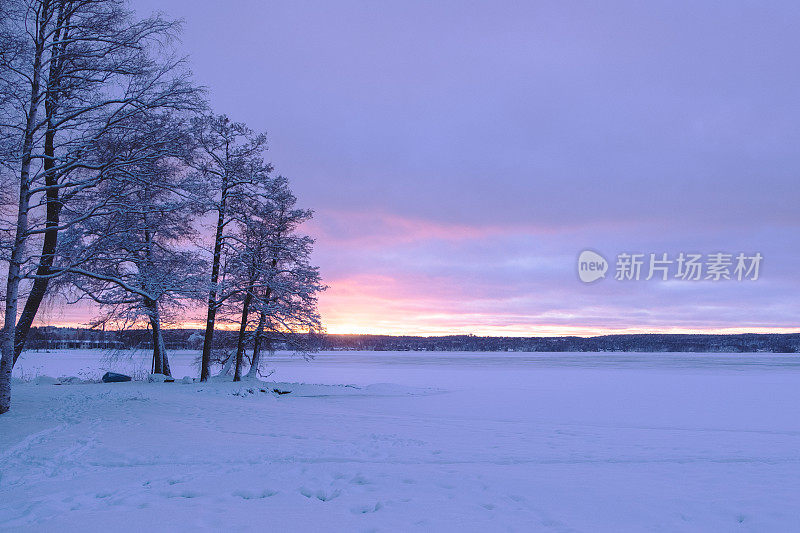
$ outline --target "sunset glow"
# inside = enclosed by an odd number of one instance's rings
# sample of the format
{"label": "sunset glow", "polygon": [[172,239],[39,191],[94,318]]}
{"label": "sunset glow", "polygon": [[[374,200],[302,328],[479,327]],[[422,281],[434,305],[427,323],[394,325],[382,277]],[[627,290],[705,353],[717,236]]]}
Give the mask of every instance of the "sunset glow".
{"label": "sunset glow", "polygon": [[[214,104],[269,135],[268,159],[291,180],[302,206],[315,209],[315,217],[302,228],[316,239],[314,258],[329,289],[319,298],[324,324],[331,333],[526,335],[590,335],[637,332],[788,332],[800,328],[800,282],[795,265],[800,264],[797,168],[799,164],[796,91],[784,66],[771,60],[792,48],[797,35],[780,24],[761,40],[749,41],[703,20],[717,20],[710,10],[666,20],[638,8],[543,5],[497,10],[477,6],[473,14],[430,5],[423,20],[396,6],[365,13],[355,3],[300,12],[253,5],[253,16],[235,22],[224,4],[203,6],[202,16],[191,3],[140,0],[136,7],[146,12],[165,9],[187,20],[183,43],[196,75],[212,88]],[[618,282],[612,277],[587,286],[576,279],[576,255],[587,248],[604,253],[757,252],[765,257],[760,280],[748,283]],[[92,308],[80,307],[42,315],[38,323],[82,324],[92,315]],[[204,327],[201,311],[174,318],[172,326]],[[729,22],[746,25],[770,15],[746,8]],[[210,35],[226,20],[222,48]],[[414,27],[413,33],[399,31],[398,19]],[[357,32],[350,34],[350,20],[362,21]],[[640,17],[641,26],[625,23],[627,17]],[[450,24],[464,31],[442,34]],[[527,46],[521,35],[536,35]]]}

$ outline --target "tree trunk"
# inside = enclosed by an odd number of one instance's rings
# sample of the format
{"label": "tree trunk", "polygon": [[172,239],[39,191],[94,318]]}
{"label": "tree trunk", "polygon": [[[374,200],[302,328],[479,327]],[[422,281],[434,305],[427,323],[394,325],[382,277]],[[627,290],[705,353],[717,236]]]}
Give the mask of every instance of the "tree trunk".
{"label": "tree trunk", "polygon": [[37,31],[30,99],[22,150],[18,210],[14,240],[9,261],[6,286],[6,299],[3,330],[0,339],[0,414],[7,412],[11,404],[11,375],[13,367],[16,324],[18,309],[19,288],[21,280],[21,267],[24,260],[28,226],[30,171],[36,124],[36,119],[40,96],[40,73],[44,44],[43,40],[49,15],[49,0],[45,0],[42,5],[41,17]]}
{"label": "tree trunk", "polygon": [[[163,336],[160,320],[160,313],[157,300],[150,298],[144,298],[144,304],[149,313],[150,321],[153,333],[153,373],[170,375],[170,371]],[[145,229],[145,236],[146,248],[145,255],[146,271],[151,272],[155,270],[155,266],[152,255],[152,233],[147,229]],[[145,216],[144,224],[147,228],[147,220]]]}
{"label": "tree trunk", "polygon": [[260,361],[260,356],[262,337],[265,325],[266,315],[265,311],[262,310],[260,314],[259,321],[255,334],[253,353],[251,360],[251,365],[247,375],[248,378],[258,378],[258,369]]}
{"label": "tree trunk", "polygon": [[[56,129],[53,123],[54,116],[57,111],[61,92],[61,73],[63,65],[68,34],[67,21],[68,17],[64,12],[65,4],[60,1],[56,29],[53,39],[54,43],[50,66],[45,97],[45,114],[47,121],[44,142],[44,156],[43,167],[47,189],[45,198],[46,202],[46,227],[42,247],[42,251],[36,273],[36,277],[16,327],[13,364],[15,364],[23,349],[28,334],[48,287],[50,270],[53,264],[57,243],[59,219],[62,206],[59,200],[58,178],[53,169],[55,165],[55,139]],[[63,29],[63,39],[61,34]]]}
{"label": "tree trunk", "polygon": [[168,356],[165,344],[163,337],[163,329],[160,328],[159,333],[159,340],[160,348],[162,355],[163,374],[171,377],[171,371],[169,363]]}
{"label": "tree trunk", "polygon": [[0,340],[0,408],[0,414],[7,412],[10,408],[11,400],[11,385],[10,380],[13,367],[15,330],[18,307],[19,288],[21,280],[21,266],[23,261],[28,219],[28,186],[30,163],[30,156],[23,164],[22,176],[20,182],[19,204],[15,238],[9,263],[6,287],[6,300],[3,331]]}
{"label": "tree trunk", "polygon": [[[40,261],[36,271],[36,278],[33,284],[16,328],[14,354],[13,362],[16,362],[23,349],[30,329],[47,290],[49,278],[39,277],[48,275],[53,264],[54,254],[57,243],[57,231],[49,227],[58,225],[59,215],[56,211],[60,211],[60,205],[56,208],[56,200],[51,200],[50,190],[48,191],[47,208],[47,219],[46,224],[48,228],[45,232]],[[54,197],[59,196],[56,191]]]}
{"label": "tree trunk", "polygon": [[217,307],[217,285],[219,277],[223,236],[225,215],[225,207],[227,196],[227,187],[224,182],[220,207],[218,213],[218,219],[215,237],[214,252],[212,266],[211,281],[208,302],[208,307],[206,327],[204,339],[201,363],[201,373],[200,378],[201,382],[208,380],[210,373],[210,358],[213,340]]}
{"label": "tree trunk", "polygon": [[156,374],[163,374],[163,359],[159,340],[161,336],[160,325],[156,313],[154,302],[151,300],[145,302],[150,314],[149,318],[152,330],[152,343],[153,347],[152,372]]}
{"label": "tree trunk", "polygon": [[152,368],[154,373],[158,374],[171,375],[168,359],[163,338],[163,334],[160,322],[160,314],[158,308],[158,303],[152,300],[148,299],[145,304],[149,311],[150,315],[150,323],[152,328],[153,360]]}
{"label": "tree trunk", "polygon": [[235,362],[234,382],[241,380],[241,370],[244,348],[244,343],[249,312],[249,307],[252,300],[252,286],[248,288],[248,289],[244,299],[240,328],[237,341],[237,348]]}
{"label": "tree trunk", "polygon": [[[210,358],[214,332],[216,312],[216,291],[212,288],[209,295],[208,304],[207,320],[202,351],[201,366],[201,373],[200,378],[201,382],[208,380],[210,369]],[[212,268],[212,273],[218,268],[215,264]]]}
{"label": "tree trunk", "polygon": [[219,374],[221,376],[225,376],[229,375],[232,367],[235,360],[235,354],[230,354],[224,362],[221,370]]}

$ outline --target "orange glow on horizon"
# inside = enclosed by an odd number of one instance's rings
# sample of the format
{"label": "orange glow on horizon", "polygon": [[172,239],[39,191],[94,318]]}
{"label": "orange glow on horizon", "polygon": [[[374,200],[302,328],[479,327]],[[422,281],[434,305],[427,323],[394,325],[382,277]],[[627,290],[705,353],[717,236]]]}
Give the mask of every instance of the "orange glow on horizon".
{"label": "orange glow on horizon", "polygon": [[[320,296],[320,308],[326,332],[333,334],[366,334],[400,336],[432,336],[463,335],[521,337],[595,336],[621,334],[730,334],[753,333],[800,333],[800,328],[781,325],[720,325],[692,324],[685,319],[675,324],[637,324],[632,320],[630,325],[620,326],[612,320],[582,316],[580,310],[574,314],[556,310],[529,315],[507,312],[503,301],[491,302],[493,307],[480,308],[481,301],[462,301],[458,294],[439,294],[424,291],[424,287],[414,287],[415,291],[410,292],[408,283],[385,275],[365,274],[329,281],[330,289]],[[86,327],[93,310],[89,308],[63,306],[41,315],[35,324],[65,327]],[[205,329],[205,311],[199,308],[183,319],[164,324],[166,329]],[[217,330],[237,330],[239,324],[218,320]]]}
{"label": "orange glow on horizon", "polygon": [[[763,334],[772,333],[779,334],[800,333],[800,328],[782,327],[727,327],[717,328],[665,327],[643,327],[611,328],[568,326],[548,324],[526,325],[512,325],[500,327],[444,326],[419,324],[413,325],[400,324],[379,326],[349,322],[330,322],[325,325],[326,333],[342,335],[430,336],[467,335],[503,337],[552,337],[569,336],[588,337],[608,335],[639,334],[741,334],[748,333]],[[187,322],[175,324],[165,329],[193,329],[202,330],[205,325],[201,322]],[[75,328],[87,327],[85,322],[59,322],[47,324],[54,327]],[[232,324],[224,324],[216,326],[216,330],[236,330],[239,326]]]}

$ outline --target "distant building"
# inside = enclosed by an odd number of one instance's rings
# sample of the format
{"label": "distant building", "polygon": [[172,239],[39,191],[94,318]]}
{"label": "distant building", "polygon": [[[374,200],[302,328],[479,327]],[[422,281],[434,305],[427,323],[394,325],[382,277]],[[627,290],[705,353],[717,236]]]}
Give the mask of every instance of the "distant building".
{"label": "distant building", "polygon": [[115,340],[103,340],[85,339],[81,340],[73,339],[47,339],[42,342],[43,348],[48,349],[118,349],[123,347],[123,342]]}

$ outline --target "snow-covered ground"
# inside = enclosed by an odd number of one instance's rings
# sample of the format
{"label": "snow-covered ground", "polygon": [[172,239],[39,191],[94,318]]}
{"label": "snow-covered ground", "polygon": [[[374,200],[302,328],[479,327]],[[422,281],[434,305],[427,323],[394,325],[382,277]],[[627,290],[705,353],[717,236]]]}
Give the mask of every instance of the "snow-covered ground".
{"label": "snow-covered ground", "polygon": [[[800,525],[800,358],[788,354],[517,354],[332,352],[308,362],[280,354],[273,359],[272,383],[133,383],[53,385],[48,378],[15,383],[13,410],[0,418],[0,529],[49,531],[128,530],[421,531],[791,531]],[[25,353],[14,372],[19,377],[74,375],[94,379],[107,369],[142,373],[148,366],[143,356],[114,363],[99,360],[99,352]],[[195,375],[192,352],[172,354],[173,375]],[[271,388],[293,391],[279,398]]]}

